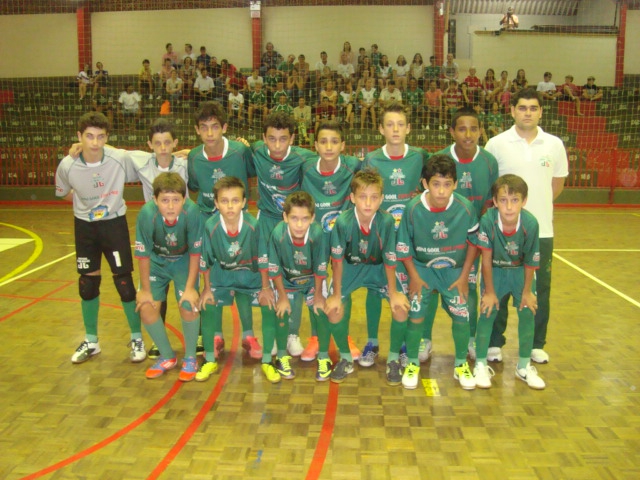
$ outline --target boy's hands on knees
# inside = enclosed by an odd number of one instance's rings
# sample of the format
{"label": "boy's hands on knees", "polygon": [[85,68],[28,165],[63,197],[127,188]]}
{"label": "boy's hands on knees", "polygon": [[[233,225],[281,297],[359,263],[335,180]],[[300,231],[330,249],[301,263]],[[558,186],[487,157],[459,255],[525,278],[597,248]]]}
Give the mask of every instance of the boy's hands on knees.
{"label": "boy's hands on knees", "polygon": [[468,275],[461,275],[458,279],[449,286],[448,290],[450,291],[454,289],[457,289],[460,297],[465,303],[467,300],[469,290],[468,281]]}
{"label": "boy's hands on knees", "polygon": [[321,292],[316,292],[314,295],[313,306],[313,310],[316,315],[317,315],[321,312],[320,311],[324,312],[326,308],[326,302],[324,297]]}
{"label": "boy's hands on knees", "polygon": [[272,311],[275,307],[275,297],[274,292],[272,288],[263,288],[258,295],[258,301],[261,306],[267,306]]}
{"label": "boy's hands on knees", "polygon": [[427,283],[423,279],[418,276],[410,276],[409,283],[409,298],[417,297],[420,302],[422,299],[422,289],[430,290],[430,289]]}
{"label": "boy's hands on knees", "polygon": [[534,315],[535,315],[538,307],[536,295],[533,292],[529,291],[527,292],[523,292],[521,302],[518,310],[523,310],[523,308],[529,308]]}
{"label": "boy's hands on knees", "polygon": [[480,305],[481,313],[488,317],[490,316],[495,306],[496,311],[499,310],[499,301],[495,293],[488,293],[486,292],[482,295]]}
{"label": "boy's hands on knees", "polygon": [[151,291],[145,290],[139,290],[136,295],[136,307],[134,311],[139,312],[142,307],[146,304],[150,304],[154,309],[155,307],[154,300]]}
{"label": "boy's hands on knees", "polygon": [[326,300],[325,305],[325,313],[328,317],[330,315],[342,317],[344,308],[343,305],[342,300],[340,296],[335,294],[331,294]]}
{"label": "boy's hands on knees", "polygon": [[198,292],[195,288],[185,288],[185,290],[182,294],[179,301],[178,306],[182,308],[182,304],[186,301],[191,305],[193,313],[199,310],[198,306],[200,299]]}
{"label": "boy's hands on knees", "polygon": [[277,318],[283,318],[286,313],[291,314],[291,307],[290,302],[287,295],[281,295],[278,299],[275,305],[275,310]]}
{"label": "boy's hands on knees", "polygon": [[206,304],[215,305],[215,299],[213,294],[210,289],[206,288],[205,288],[202,293],[201,293],[197,304],[200,310],[206,310]]}
{"label": "boy's hands on knees", "polygon": [[390,294],[389,299],[390,308],[393,313],[408,313],[410,308],[410,303],[407,297],[402,293],[397,291]]}

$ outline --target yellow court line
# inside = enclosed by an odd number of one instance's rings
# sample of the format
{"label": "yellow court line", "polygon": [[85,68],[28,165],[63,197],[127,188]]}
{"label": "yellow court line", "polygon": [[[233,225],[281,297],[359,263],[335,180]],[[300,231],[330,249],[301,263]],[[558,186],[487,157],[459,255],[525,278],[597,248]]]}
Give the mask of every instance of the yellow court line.
{"label": "yellow court line", "polygon": [[579,272],[584,275],[588,278],[599,284],[637,307],[640,308],[640,302],[637,301],[616,289],[574,264],[553,252],[553,256],[562,261]]}
{"label": "yellow court line", "polygon": [[9,224],[4,223],[0,223],[0,226],[4,226],[6,227],[15,229],[22,232],[29,236],[34,240],[35,244],[34,250],[29,258],[25,262],[15,269],[0,279],[0,284],[9,279],[13,277],[25,269],[35,261],[39,257],[43,250],[43,242],[41,238],[33,232],[24,228]]}
{"label": "yellow court line", "polygon": [[640,249],[562,249],[554,248],[554,251],[569,252],[603,252],[614,253],[621,252],[619,253],[630,252],[640,252]]}
{"label": "yellow court line", "polygon": [[0,282],[0,287],[1,287],[19,279],[29,275],[52,265],[68,258],[75,255],[75,251],[72,252],[57,259],[40,266],[28,271],[21,274],[8,279],[4,281]]}

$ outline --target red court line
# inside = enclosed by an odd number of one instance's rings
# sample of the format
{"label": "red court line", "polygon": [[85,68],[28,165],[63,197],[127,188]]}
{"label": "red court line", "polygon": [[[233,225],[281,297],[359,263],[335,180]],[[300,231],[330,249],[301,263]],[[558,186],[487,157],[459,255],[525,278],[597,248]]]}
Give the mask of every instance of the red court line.
{"label": "red court line", "polygon": [[204,404],[194,419],[174,445],[147,478],[150,479],[157,479],[177,456],[198,429],[209,412],[217,400],[224,387],[232,369],[237,350],[239,335],[239,316],[235,304],[231,307],[234,329],[232,344],[230,351],[229,358],[225,360],[225,365],[215,386]]}
{"label": "red court line", "polygon": [[19,308],[1,317],[0,318],[0,322],[1,322],[28,308],[32,306],[37,303],[46,299],[53,294],[66,288],[74,283],[73,281],[69,281],[64,283],[63,285],[55,289],[40,297],[35,298],[32,302],[30,302]]}
{"label": "red court line", "polygon": [[[167,403],[179,390],[184,383],[177,379],[171,389],[163,396],[161,400],[152,406],[146,413],[139,417],[128,425],[110,436],[88,448],[77,453],[59,462],[27,476],[20,480],[29,480],[38,478],[58,470],[91,454],[105,447],[122,437],[146,421]],[[184,344],[184,340],[182,334],[171,325],[166,325],[180,340]]]}

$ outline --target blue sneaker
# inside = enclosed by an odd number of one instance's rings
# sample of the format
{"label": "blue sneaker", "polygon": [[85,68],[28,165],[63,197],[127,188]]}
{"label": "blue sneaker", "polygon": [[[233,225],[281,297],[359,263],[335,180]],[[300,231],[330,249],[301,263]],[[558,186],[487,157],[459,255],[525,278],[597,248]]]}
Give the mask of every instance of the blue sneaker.
{"label": "blue sneaker", "polygon": [[179,380],[184,382],[188,382],[194,380],[198,372],[198,366],[197,362],[196,357],[188,357],[183,359],[183,364],[179,376]]}
{"label": "blue sneaker", "polygon": [[374,366],[375,360],[378,356],[379,352],[379,346],[375,345],[375,346],[369,341],[365,346],[363,350],[362,355],[358,361],[359,365],[363,367],[369,367]]}
{"label": "blue sneaker", "polygon": [[399,355],[399,362],[403,369],[407,367],[408,363],[408,357],[406,347],[407,346],[403,344],[403,345],[400,350]]}

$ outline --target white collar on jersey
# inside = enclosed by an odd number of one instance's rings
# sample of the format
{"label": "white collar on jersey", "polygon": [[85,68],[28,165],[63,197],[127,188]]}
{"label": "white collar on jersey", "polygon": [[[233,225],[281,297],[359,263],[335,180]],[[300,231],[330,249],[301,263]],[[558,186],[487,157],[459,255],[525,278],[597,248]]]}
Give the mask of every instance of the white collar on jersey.
{"label": "white collar on jersey", "polygon": [[[222,138],[224,145],[223,150],[221,156],[223,158],[225,157],[228,151],[229,146],[229,142],[227,138],[223,136]],[[202,154],[207,161],[209,157],[205,151],[204,146],[203,147]]]}
{"label": "white collar on jersey", "polygon": [[[241,210],[239,219],[237,232],[240,232],[242,228],[243,224],[243,210]],[[228,234],[228,230],[225,221],[221,214],[220,219],[221,225],[224,231]]]}
{"label": "white collar on jersey", "polygon": [[[289,155],[291,151],[291,146],[289,146],[286,154],[281,160],[278,160],[278,162],[281,162],[285,160]],[[266,147],[269,157],[273,160],[273,158],[268,147]]]}
{"label": "white collar on jersey", "polygon": [[[303,243],[305,246],[308,240],[310,230],[310,226],[305,234],[305,235]],[[291,235],[291,234],[288,224],[287,226],[287,232],[292,243],[295,244],[295,243]]]}
{"label": "white collar on jersey", "polygon": [[[430,211],[432,211],[432,207],[428,204],[427,199],[427,194],[430,190],[426,190],[422,193],[421,197],[421,201],[425,208],[426,208]],[[448,210],[452,204],[454,199],[454,197],[453,192],[445,209],[446,210]]]}
{"label": "white collar on jersey", "polygon": [[[340,169],[341,165],[341,156],[339,156],[338,161],[338,163],[332,174],[334,174]],[[316,166],[316,168],[319,173],[323,173],[322,172],[320,169],[320,164],[321,160],[319,156]]]}
{"label": "white collar on jersey", "polygon": [[[385,144],[382,148],[383,153],[386,157],[390,159],[390,156],[387,151],[387,145]],[[409,145],[405,143],[404,147],[404,151],[403,156],[404,157],[407,155],[409,147]]]}
{"label": "white collar on jersey", "polygon": [[[460,161],[455,151],[455,143],[451,145],[450,149],[450,153],[456,162],[460,163]],[[472,160],[473,160],[477,157],[480,152],[480,146],[476,145],[476,152]]]}
{"label": "white collar on jersey", "polygon": [[[357,209],[355,205],[353,208],[355,213],[355,217],[358,223],[359,228],[362,229],[362,226],[359,218],[359,214]],[[371,220],[368,226],[368,231],[370,231],[376,215],[377,215],[377,212],[375,212],[371,219]]]}
{"label": "white collar on jersey", "polygon": [[[499,212],[498,213],[498,225],[502,233],[504,233],[504,229],[503,224],[501,220]],[[514,231],[518,231],[520,229],[521,221],[521,212],[518,217],[518,219],[515,230],[514,228]]]}

